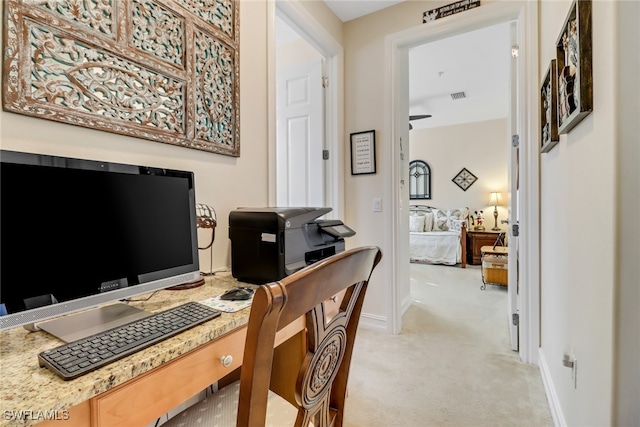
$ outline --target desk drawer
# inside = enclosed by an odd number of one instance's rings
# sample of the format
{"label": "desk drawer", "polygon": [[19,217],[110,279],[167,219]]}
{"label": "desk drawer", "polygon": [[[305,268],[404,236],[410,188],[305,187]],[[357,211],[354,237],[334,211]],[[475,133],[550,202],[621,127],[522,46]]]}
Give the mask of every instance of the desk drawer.
{"label": "desk drawer", "polygon": [[[93,399],[92,404],[92,417],[96,425],[106,427],[144,425],[156,419],[158,415],[169,411],[242,365],[243,349],[247,327],[243,327],[192,351],[170,362]],[[233,358],[231,365],[224,367],[219,359],[230,354]]]}

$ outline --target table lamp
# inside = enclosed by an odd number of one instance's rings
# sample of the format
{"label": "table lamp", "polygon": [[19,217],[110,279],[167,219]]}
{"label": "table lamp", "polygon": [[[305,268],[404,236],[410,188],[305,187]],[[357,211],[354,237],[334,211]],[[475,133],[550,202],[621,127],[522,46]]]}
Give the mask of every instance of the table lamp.
{"label": "table lamp", "polygon": [[498,213],[497,206],[500,205],[501,199],[501,193],[499,192],[491,192],[490,195],[490,199],[489,203],[490,205],[494,205],[494,211],[493,215],[495,220],[494,227],[491,229],[494,231],[500,231],[500,229],[497,224]]}

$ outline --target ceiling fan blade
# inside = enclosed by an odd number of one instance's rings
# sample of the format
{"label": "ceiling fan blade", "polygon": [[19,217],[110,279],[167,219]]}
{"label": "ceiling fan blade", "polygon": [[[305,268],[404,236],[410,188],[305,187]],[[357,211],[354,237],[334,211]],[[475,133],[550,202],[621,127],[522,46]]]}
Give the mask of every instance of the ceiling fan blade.
{"label": "ceiling fan blade", "polygon": [[423,114],[421,115],[411,115],[409,116],[409,120],[417,120],[427,118],[429,118],[433,116],[429,114]]}

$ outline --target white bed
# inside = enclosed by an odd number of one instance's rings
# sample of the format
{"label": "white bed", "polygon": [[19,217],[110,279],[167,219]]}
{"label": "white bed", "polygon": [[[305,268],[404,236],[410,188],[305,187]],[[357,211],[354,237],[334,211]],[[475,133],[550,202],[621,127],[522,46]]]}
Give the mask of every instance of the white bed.
{"label": "white bed", "polygon": [[410,262],[452,265],[460,264],[462,268],[466,268],[466,213],[467,209],[441,210],[424,206],[416,205],[410,207]]}
{"label": "white bed", "polygon": [[410,232],[410,260],[414,262],[426,262],[436,264],[454,265],[462,262],[462,247],[460,243],[460,239],[461,233],[456,231],[433,231],[431,232]]}

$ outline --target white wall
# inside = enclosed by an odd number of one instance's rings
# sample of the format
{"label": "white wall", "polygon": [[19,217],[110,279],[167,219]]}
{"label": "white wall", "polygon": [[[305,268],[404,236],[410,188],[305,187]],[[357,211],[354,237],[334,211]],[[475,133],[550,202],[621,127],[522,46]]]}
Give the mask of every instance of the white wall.
{"label": "white wall", "polygon": [[[628,205],[628,200],[638,200],[638,153],[637,146],[638,96],[637,3],[633,23],[627,20],[625,29],[636,33],[615,32],[624,21],[616,12],[621,2],[593,1],[593,112],[568,134],[560,136],[560,142],[551,152],[541,155],[541,346],[540,353],[558,422],[573,426],[602,426],[615,424],[613,408],[617,408],[618,414],[635,411],[635,426],[637,422],[638,383],[637,352],[638,348],[637,283],[635,297],[635,307],[616,307],[615,298],[618,292],[631,290],[629,282],[619,289],[620,264],[633,263],[637,272],[638,256],[637,205]],[[555,42],[570,6],[570,1],[540,2],[540,61],[538,75],[541,79],[555,53]],[[618,345],[615,320],[621,315],[620,308],[628,315],[634,309],[635,326],[627,330],[624,340],[631,340],[627,347],[636,351],[635,363],[627,359],[626,371],[620,371],[615,360]],[[615,220],[628,214],[618,212],[618,206],[633,206],[636,213],[636,224],[622,232],[637,236],[622,238]],[[635,398],[620,395],[627,403],[617,400],[614,392],[615,384],[635,372],[635,385],[627,380],[627,386],[635,389]],[[636,82],[618,92],[618,72],[634,65]],[[629,144],[623,146],[619,131],[626,126],[635,126],[635,152]],[[575,386],[569,369],[561,365],[564,353],[574,356],[577,361],[577,382]],[[620,184],[627,179],[617,174],[620,164],[636,175],[634,187]],[[635,52],[616,52],[620,41],[617,36],[628,41],[626,46],[632,49],[630,40],[635,40]],[[616,156],[622,146],[635,155],[635,161]],[[627,241],[628,248],[635,248],[635,253],[625,253],[617,249],[621,239]],[[636,96],[626,98],[620,94],[635,88]],[[620,113],[636,124],[621,122]],[[627,111],[635,111],[634,119],[625,115]]]}
{"label": "white wall", "polygon": [[[509,137],[506,118],[458,125],[415,130],[410,131],[410,160],[423,160],[431,166],[432,200],[411,200],[411,204],[423,204],[445,209],[463,207],[468,207],[471,214],[475,216],[474,211],[483,210],[486,230],[492,229],[495,222],[493,215],[494,207],[489,205],[490,192],[500,191],[504,201],[498,208],[498,226],[505,231],[507,227],[499,222],[507,217],[507,212],[508,146]],[[465,167],[478,178],[465,192],[451,180]]]}
{"label": "white wall", "polygon": [[637,282],[640,275],[640,264],[638,260],[640,252],[640,234],[638,223],[640,216],[640,121],[637,116],[640,111],[640,50],[637,45],[640,38],[640,28],[637,24],[640,19],[640,2],[618,2],[616,21],[617,48],[616,53],[619,59],[624,59],[624,66],[617,67],[613,73],[617,86],[617,93],[620,98],[616,112],[617,119],[615,126],[619,133],[619,143],[617,155],[616,179],[618,188],[616,208],[617,224],[616,230],[617,250],[615,254],[617,275],[616,301],[614,378],[615,382],[614,420],[613,424],[621,426],[640,426],[640,410],[638,403],[640,392],[640,321],[640,287]]}

